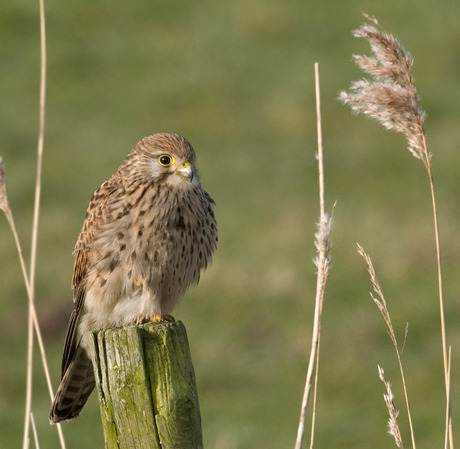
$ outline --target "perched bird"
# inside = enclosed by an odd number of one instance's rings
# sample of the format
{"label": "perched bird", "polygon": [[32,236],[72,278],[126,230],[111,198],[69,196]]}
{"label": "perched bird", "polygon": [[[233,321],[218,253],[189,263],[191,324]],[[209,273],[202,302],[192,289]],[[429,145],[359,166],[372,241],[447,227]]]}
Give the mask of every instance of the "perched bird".
{"label": "perched bird", "polygon": [[84,337],[93,330],[134,324],[170,314],[182,297],[190,284],[198,283],[201,270],[207,267],[217,243],[217,231],[213,199],[201,186],[195,167],[195,151],[187,140],[177,134],[155,134],[140,141],[129,154],[113,176],[96,190],[90,202],[82,229],[74,250],[75,262],[72,282],[74,305],[67,332],[62,363],[62,379],[54,400],[49,418],[54,423],[77,417],[95,386],[89,344]]}

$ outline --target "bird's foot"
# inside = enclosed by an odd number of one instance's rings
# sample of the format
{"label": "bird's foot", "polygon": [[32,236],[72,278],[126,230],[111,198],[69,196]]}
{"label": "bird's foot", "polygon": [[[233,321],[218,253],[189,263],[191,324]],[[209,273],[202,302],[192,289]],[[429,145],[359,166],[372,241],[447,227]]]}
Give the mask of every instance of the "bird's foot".
{"label": "bird's foot", "polygon": [[150,319],[151,322],[175,322],[175,320],[170,314],[167,314],[163,315],[156,315],[151,318]]}

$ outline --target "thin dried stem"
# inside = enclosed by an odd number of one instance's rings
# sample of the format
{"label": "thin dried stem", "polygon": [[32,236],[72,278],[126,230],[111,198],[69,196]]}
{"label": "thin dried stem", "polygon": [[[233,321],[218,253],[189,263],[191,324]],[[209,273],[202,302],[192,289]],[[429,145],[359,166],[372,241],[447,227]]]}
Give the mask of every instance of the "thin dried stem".
{"label": "thin dried stem", "polygon": [[6,186],[6,182],[5,169],[2,158],[0,156],[0,209],[3,211],[12,231],[18,253],[21,266],[22,272],[28,295],[30,295],[30,289],[26,266],[24,260],[20,243],[16,228],[11,209],[9,204]]}
{"label": "thin dried stem", "polygon": [[[38,322],[35,306],[35,280],[37,253],[38,229],[40,206],[43,151],[44,145],[45,119],[46,85],[46,36],[44,0],[39,0],[40,22],[40,53],[41,57],[40,74],[39,130],[37,154],[37,167],[31,245],[31,252],[29,277],[27,277],[22,253],[13,220],[11,210],[6,214],[12,228],[21,262],[21,265],[28,292],[29,303],[28,326],[28,342],[26,394],[26,403],[23,448],[27,449],[29,445],[29,435],[31,411],[32,391],[33,361],[33,342],[34,328],[36,333],[51,399],[53,398],[53,391],[43,342]],[[66,448],[62,428],[59,424],[57,428],[61,446],[64,449]]]}
{"label": "thin dried stem", "polygon": [[320,220],[318,224],[318,230],[315,236],[315,243],[317,250],[317,256],[314,261],[317,268],[317,279],[315,303],[315,310],[312,335],[312,341],[304,391],[302,402],[301,411],[296,441],[295,445],[295,449],[301,449],[302,447],[307,413],[312,384],[313,372],[316,365],[314,406],[312,420],[312,431],[310,447],[313,446],[314,427],[316,408],[316,389],[318,377],[318,367],[321,327],[322,306],[327,278],[330,270],[330,251],[331,243],[329,237],[332,226],[332,220],[324,211],[324,179],[323,156],[320,115],[319,94],[319,84],[318,65],[315,63],[315,74],[317,102],[318,122],[318,156],[320,192]]}
{"label": "thin dried stem", "polygon": [[309,400],[311,391],[313,374],[318,352],[320,339],[322,305],[323,301],[327,277],[330,270],[330,255],[329,257],[330,243],[329,236],[332,225],[332,219],[326,215],[320,221],[318,225],[318,231],[315,235],[316,239],[315,243],[318,251],[318,255],[315,259],[315,265],[318,267],[317,278],[314,321],[313,322],[312,341],[302,404],[295,449],[300,449],[302,446]]}
{"label": "thin dried stem", "polygon": [[[36,255],[38,231],[38,223],[40,204],[42,162],[44,138],[45,116],[46,70],[46,45],[44,1],[40,0],[41,60],[39,127],[38,149],[34,212],[32,235],[30,270],[28,275],[14,219],[9,203],[6,186],[5,170],[1,156],[0,159],[0,208],[4,213],[12,231],[20,262],[22,272],[28,296],[29,309],[28,318],[28,340],[26,387],[26,399],[23,444],[24,449],[28,448],[30,441],[29,436],[30,430],[32,391],[33,361],[33,342],[34,328],[36,333],[50,396],[52,401],[54,392],[52,385],[43,342],[35,308],[35,279]],[[57,427],[61,447],[65,449],[65,443],[61,425],[59,423]]]}
{"label": "thin dried stem", "polygon": [[[429,179],[433,214],[435,238],[437,263],[438,285],[438,290],[440,307],[441,329],[443,355],[446,389],[447,392],[448,362],[446,332],[444,312],[443,287],[440,241],[436,201],[432,171],[430,162],[428,160],[427,171]],[[424,145],[426,148],[426,142],[424,138]]]}
{"label": "thin dried stem", "polygon": [[40,86],[39,121],[39,131],[37,155],[37,172],[36,179],[34,208],[31,243],[31,252],[29,278],[29,290],[30,288],[29,301],[28,332],[28,344],[26,394],[25,421],[23,448],[27,449],[29,445],[29,441],[28,437],[30,424],[32,393],[33,359],[33,340],[34,324],[33,313],[35,297],[35,287],[36,257],[38,230],[38,225],[40,206],[42,165],[44,136],[45,116],[46,84],[46,43],[45,24],[44,5],[43,0],[39,0],[40,12],[40,51],[41,55]]}
{"label": "thin dried stem", "polygon": [[451,371],[451,346],[449,346],[448,356],[447,379],[447,393],[448,401],[446,404],[446,420],[445,435],[445,439],[444,448],[447,449],[448,447],[449,441],[452,441],[450,433],[451,429],[452,431],[452,426],[450,422],[451,418],[451,410],[450,391],[451,385],[450,381]]}
{"label": "thin dried stem", "polygon": [[[45,90],[46,70],[46,48],[44,45],[44,17],[40,16],[41,46],[41,65],[40,88],[39,136],[38,143],[37,172],[35,191],[35,201],[32,231],[30,269],[29,276],[29,286],[30,290],[29,299],[28,326],[28,337],[26,395],[25,422],[23,448],[27,449],[29,445],[29,431],[31,411],[32,391],[33,361],[33,306],[35,299],[35,274],[36,254],[39,210],[40,204],[41,180],[43,145],[44,123]],[[40,0],[40,13],[41,15],[42,4]]]}
{"label": "thin dried stem", "polygon": [[34,438],[35,446],[36,449],[40,449],[38,435],[35,423],[35,419],[34,418],[33,413],[31,413],[31,421],[33,434]]}
{"label": "thin dried stem", "polygon": [[[323,149],[322,133],[321,112],[320,82],[319,71],[319,64],[315,62],[315,90],[316,104],[317,126],[318,167],[319,181],[319,191],[320,213],[320,217],[325,217],[325,197],[324,174]],[[312,411],[310,442],[310,449],[313,449],[314,441],[316,417],[317,391],[319,372],[319,361],[321,341],[321,323],[323,300],[323,292],[320,304],[320,309],[319,314],[320,318],[315,366],[315,372],[313,392]]]}
{"label": "thin dried stem", "polygon": [[[314,443],[315,430],[316,418],[317,393],[318,389],[319,367],[320,344],[321,342],[321,328],[318,337],[318,341],[316,357],[315,364],[315,373],[313,390],[312,411],[311,427],[310,440],[310,449],[313,449]],[[321,304],[321,309],[320,313],[322,316],[322,301]]]}
{"label": "thin dried stem", "polygon": [[319,67],[318,63],[315,63],[315,90],[316,104],[317,126],[317,140],[318,152],[317,157],[318,161],[319,183],[320,218],[325,215],[325,204],[324,181],[324,174],[323,151],[322,129],[321,116],[321,109],[320,86],[319,71]]}
{"label": "thin dried stem", "polygon": [[416,449],[412,420],[406,382],[401,359],[401,352],[399,348],[397,340],[392,323],[391,318],[384,295],[376,274],[371,258],[364,250],[362,246],[358,244],[358,253],[363,257],[367,264],[374,291],[377,295],[376,298],[371,292],[370,295],[378,307],[387,326],[389,335],[396,352],[403,388],[410,430],[412,445],[413,449]]}
{"label": "thin dried stem", "polygon": [[[51,400],[52,398],[53,400],[54,394],[43,341],[39,325],[34,301],[32,299],[32,292],[24,258],[14,219],[9,203],[6,186],[5,168],[1,156],[0,159],[0,209],[3,210],[11,229],[17,250],[24,281],[26,287],[33,326],[35,330],[43,364],[46,379]],[[62,449],[65,448],[65,443],[62,432],[62,427],[58,424],[58,431]],[[30,414],[28,419],[24,421],[30,426]],[[26,389],[26,396],[30,390],[31,394],[31,388]],[[26,402],[28,402],[32,398],[27,398]],[[31,380],[27,377],[27,383]]]}
{"label": "thin dried stem", "polygon": [[27,363],[26,386],[26,400],[25,413],[26,413],[24,425],[23,449],[28,449],[30,441],[29,435],[30,429],[30,417],[32,413],[31,411],[32,395],[32,388],[33,366],[33,325],[32,310],[29,306],[28,321],[28,332],[27,345],[28,349],[27,354]]}

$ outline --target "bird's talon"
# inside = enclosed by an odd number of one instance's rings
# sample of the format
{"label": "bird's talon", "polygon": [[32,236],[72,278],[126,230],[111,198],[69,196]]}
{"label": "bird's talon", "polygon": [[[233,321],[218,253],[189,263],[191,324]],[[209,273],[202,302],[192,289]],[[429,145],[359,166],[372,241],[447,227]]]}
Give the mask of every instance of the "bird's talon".
{"label": "bird's talon", "polygon": [[158,314],[150,318],[150,321],[158,323],[167,321],[168,322],[175,322],[174,318],[169,314],[161,315]]}

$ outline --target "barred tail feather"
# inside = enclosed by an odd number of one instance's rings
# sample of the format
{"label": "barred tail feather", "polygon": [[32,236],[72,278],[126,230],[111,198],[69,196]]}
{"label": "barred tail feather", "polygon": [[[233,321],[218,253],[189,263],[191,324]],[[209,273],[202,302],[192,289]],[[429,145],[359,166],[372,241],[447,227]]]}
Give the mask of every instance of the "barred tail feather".
{"label": "barred tail feather", "polygon": [[83,407],[95,386],[94,374],[91,360],[88,357],[85,350],[79,346],[76,351],[72,360],[63,376],[52,405],[49,418],[52,423],[57,423],[64,420],[68,420],[78,416]]}

